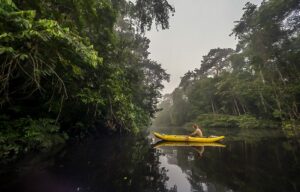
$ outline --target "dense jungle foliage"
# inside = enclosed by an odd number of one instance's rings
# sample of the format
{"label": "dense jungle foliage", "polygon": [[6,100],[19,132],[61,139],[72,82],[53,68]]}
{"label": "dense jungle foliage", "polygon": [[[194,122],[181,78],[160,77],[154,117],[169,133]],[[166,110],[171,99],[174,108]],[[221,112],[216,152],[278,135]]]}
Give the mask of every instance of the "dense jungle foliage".
{"label": "dense jungle foliage", "polygon": [[240,20],[236,21],[231,35],[233,35],[239,40],[235,50],[228,48],[219,48],[211,49],[208,54],[203,57],[200,68],[186,73],[182,78],[179,87],[175,89],[173,93],[166,95],[160,106],[165,109],[158,113],[158,117],[154,123],[162,125],[182,125],[188,122],[196,122],[206,127],[277,127],[291,128],[297,125],[300,117],[299,111],[300,103],[300,9],[300,2],[297,0],[264,0],[260,6],[248,3],[244,7],[244,12]]}
{"label": "dense jungle foliage", "polygon": [[1,106],[0,123],[0,157],[8,158],[13,157],[24,151],[47,148],[54,144],[63,142],[69,137],[76,138],[91,134],[110,131],[126,133],[137,133],[150,122],[150,118],[157,112],[157,104],[163,87],[162,82],[169,80],[169,75],[162,69],[160,64],[148,58],[149,41],[144,35],[144,31],[149,30],[153,24],[163,29],[169,28],[168,18],[176,10],[165,0],[138,0],[134,2],[123,0],[40,0],[25,1],[19,0],[0,0],[0,60],[1,64],[0,77],[0,102]]}

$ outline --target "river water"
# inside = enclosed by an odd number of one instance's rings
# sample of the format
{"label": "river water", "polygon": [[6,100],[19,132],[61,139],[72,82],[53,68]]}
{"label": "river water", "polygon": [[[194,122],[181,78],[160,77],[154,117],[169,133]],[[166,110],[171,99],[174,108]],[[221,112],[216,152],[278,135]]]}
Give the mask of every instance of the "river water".
{"label": "river water", "polygon": [[171,143],[156,143],[149,136],[132,139],[131,137],[108,137],[93,139],[61,148],[57,148],[52,151],[38,154],[30,154],[13,164],[1,165],[0,178],[0,192],[7,192],[97,192],[174,192],[219,191],[229,191],[255,192],[264,191],[281,192],[285,191],[292,192],[300,191],[300,147],[298,138],[286,139],[280,132],[272,130],[246,130],[222,129],[212,133],[226,136],[225,140],[219,145],[199,146],[191,146],[183,144],[179,146]]}

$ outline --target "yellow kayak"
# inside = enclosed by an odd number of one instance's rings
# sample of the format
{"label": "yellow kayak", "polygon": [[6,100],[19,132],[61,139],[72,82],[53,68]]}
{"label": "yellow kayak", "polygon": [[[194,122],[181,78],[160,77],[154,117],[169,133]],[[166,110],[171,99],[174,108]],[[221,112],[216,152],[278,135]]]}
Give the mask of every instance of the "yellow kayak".
{"label": "yellow kayak", "polygon": [[193,142],[210,143],[214,142],[219,141],[225,138],[224,136],[212,137],[194,137],[183,135],[169,135],[161,134],[156,132],[152,133],[158,138],[167,141],[176,141]]}
{"label": "yellow kayak", "polygon": [[227,146],[219,143],[209,143],[193,142],[182,142],[166,141],[160,141],[156,143],[155,143],[153,147],[155,148],[164,147],[202,147],[200,146],[209,147],[225,147]]}

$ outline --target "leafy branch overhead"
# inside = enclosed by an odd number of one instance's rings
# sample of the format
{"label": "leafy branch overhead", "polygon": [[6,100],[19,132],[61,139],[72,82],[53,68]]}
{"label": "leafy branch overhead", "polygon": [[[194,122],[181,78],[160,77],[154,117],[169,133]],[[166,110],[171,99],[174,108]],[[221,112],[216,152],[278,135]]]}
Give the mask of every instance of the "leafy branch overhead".
{"label": "leafy branch overhead", "polygon": [[[66,0],[61,1],[43,0],[28,1],[14,0],[0,0],[0,58],[1,62],[0,81],[0,101],[2,114],[0,118],[3,128],[0,132],[4,138],[12,134],[16,136],[9,140],[3,139],[1,145],[7,146],[0,150],[0,155],[25,150],[17,141],[26,137],[25,128],[29,133],[38,132],[29,136],[33,139],[51,137],[64,132],[72,137],[82,137],[93,132],[117,131],[122,132],[136,133],[149,124],[150,119],[157,110],[157,104],[163,87],[162,82],[169,79],[169,75],[162,69],[160,64],[148,58],[148,49],[150,41],[141,33],[137,33],[136,27],[140,32],[150,28],[153,20],[164,29],[168,27],[169,14],[175,10],[165,1],[138,1],[134,4],[126,1],[92,0],[80,0],[76,1]],[[59,128],[57,132],[37,131],[37,129],[45,129],[52,127],[53,123]],[[42,141],[27,146],[31,148],[45,146]],[[29,123],[22,127],[15,126],[19,122],[27,119]],[[39,122],[45,122],[45,126],[34,126]],[[150,16],[142,14],[151,12]],[[146,6],[141,8],[141,3]],[[12,148],[8,146],[19,146]]]}

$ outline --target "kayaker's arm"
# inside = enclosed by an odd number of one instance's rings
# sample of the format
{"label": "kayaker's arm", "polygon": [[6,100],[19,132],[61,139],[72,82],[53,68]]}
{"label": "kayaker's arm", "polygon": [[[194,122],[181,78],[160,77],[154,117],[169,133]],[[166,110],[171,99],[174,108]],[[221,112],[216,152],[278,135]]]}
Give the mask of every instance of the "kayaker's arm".
{"label": "kayaker's arm", "polygon": [[194,132],[189,135],[191,136],[196,136],[197,134],[197,130],[194,131]]}

